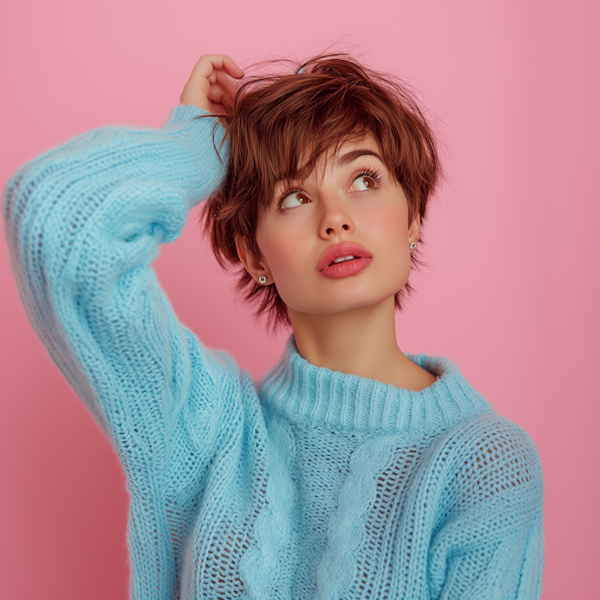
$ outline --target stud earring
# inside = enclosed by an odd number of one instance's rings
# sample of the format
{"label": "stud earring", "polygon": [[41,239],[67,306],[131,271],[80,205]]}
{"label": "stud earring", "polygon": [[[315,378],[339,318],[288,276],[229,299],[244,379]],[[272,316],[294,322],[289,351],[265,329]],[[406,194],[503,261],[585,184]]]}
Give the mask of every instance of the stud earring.
{"label": "stud earring", "polygon": [[263,285],[266,284],[267,280],[268,279],[264,276],[260,276],[258,279],[259,283]]}
{"label": "stud earring", "polygon": [[410,247],[411,250],[414,250],[416,248],[417,244],[415,242],[411,242],[409,247]]}

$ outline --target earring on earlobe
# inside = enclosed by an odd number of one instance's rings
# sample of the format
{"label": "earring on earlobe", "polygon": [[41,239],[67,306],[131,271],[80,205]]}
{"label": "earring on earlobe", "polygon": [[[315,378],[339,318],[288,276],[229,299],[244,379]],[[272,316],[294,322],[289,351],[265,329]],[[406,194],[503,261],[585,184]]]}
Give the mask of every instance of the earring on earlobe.
{"label": "earring on earlobe", "polygon": [[411,250],[414,250],[416,248],[417,244],[415,242],[411,242],[409,247],[410,247]]}
{"label": "earring on earlobe", "polygon": [[267,280],[268,279],[264,276],[260,276],[258,279],[259,283],[263,285],[266,284]]}

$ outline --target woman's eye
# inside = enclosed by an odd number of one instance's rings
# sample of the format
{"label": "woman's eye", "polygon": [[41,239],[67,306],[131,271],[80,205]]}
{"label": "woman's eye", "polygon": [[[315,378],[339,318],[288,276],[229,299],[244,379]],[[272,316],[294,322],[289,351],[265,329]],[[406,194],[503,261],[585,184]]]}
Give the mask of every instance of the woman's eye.
{"label": "woman's eye", "polygon": [[361,175],[354,180],[351,188],[355,191],[360,191],[372,189],[376,187],[376,183],[374,178],[366,175]]}
{"label": "woman's eye", "polygon": [[281,208],[290,208],[300,206],[308,202],[308,200],[304,194],[300,192],[293,192],[286,196],[283,200],[281,204]]}

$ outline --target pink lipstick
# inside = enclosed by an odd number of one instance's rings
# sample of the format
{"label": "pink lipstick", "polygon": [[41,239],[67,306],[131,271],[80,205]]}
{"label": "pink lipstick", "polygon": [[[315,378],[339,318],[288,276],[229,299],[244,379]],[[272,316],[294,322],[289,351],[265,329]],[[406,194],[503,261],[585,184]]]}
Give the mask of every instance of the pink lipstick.
{"label": "pink lipstick", "polygon": [[369,265],[372,260],[372,255],[363,247],[356,243],[346,242],[331,247],[326,251],[318,262],[317,269],[323,276],[331,278],[342,278],[357,274]]}

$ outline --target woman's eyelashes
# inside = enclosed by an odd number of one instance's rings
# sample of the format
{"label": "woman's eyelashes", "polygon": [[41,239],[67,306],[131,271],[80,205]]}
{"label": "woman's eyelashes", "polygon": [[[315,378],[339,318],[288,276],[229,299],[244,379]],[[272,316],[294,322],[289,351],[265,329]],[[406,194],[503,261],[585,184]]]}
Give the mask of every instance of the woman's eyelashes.
{"label": "woman's eyelashes", "polygon": [[[377,170],[367,169],[359,172],[353,177],[349,191],[356,192],[368,191],[377,188],[381,184],[382,178],[382,173]],[[285,209],[297,207],[312,201],[302,189],[287,190],[281,197],[279,204],[279,209]]]}
{"label": "woman's eyelashes", "polygon": [[280,202],[280,208],[283,209],[297,207],[310,201],[305,194],[300,190],[295,190],[287,193],[283,196]]}
{"label": "woman's eyelashes", "polygon": [[361,171],[355,178],[352,183],[352,191],[364,191],[376,188],[381,182],[382,178],[381,172],[372,170],[368,170],[364,171]]}

